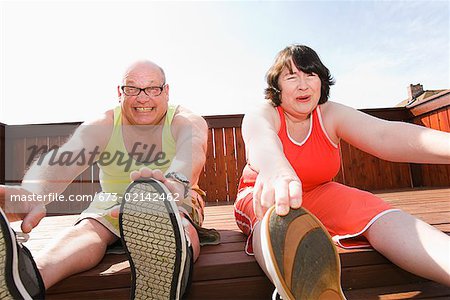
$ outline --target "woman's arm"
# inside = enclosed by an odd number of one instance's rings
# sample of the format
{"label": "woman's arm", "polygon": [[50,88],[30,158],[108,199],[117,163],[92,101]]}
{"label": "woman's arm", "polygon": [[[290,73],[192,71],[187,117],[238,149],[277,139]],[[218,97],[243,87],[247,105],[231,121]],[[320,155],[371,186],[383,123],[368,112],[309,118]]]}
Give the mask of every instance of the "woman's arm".
{"label": "woman's arm", "polygon": [[376,118],[346,106],[335,103],[331,103],[332,108],[328,114],[333,121],[337,136],[343,139],[354,146],[366,152],[385,160],[399,162],[429,163],[450,164],[450,134],[424,127],[403,122],[388,121]]}
{"label": "woman's arm", "polygon": [[281,142],[277,135],[280,124],[279,118],[276,110],[268,102],[250,113],[245,115],[242,126],[242,133],[246,148],[247,156],[247,161],[258,174],[254,189],[253,196],[254,209],[258,218],[262,218],[266,210],[270,207],[275,204],[277,213],[283,215],[288,213],[289,207],[296,208],[301,207],[301,198],[302,192],[300,180],[285,156]]}

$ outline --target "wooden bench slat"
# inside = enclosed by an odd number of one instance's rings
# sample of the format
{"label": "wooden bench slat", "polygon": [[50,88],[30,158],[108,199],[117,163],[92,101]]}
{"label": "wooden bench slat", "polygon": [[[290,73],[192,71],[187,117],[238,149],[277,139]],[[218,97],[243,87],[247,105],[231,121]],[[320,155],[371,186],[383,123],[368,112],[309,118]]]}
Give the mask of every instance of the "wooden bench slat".
{"label": "wooden bench slat", "polygon": [[387,263],[385,264],[380,264],[342,268],[341,279],[343,289],[360,289],[372,287],[377,287],[402,284],[426,281],[426,280],[401,269],[391,263]]}
{"label": "wooden bench slat", "polygon": [[225,165],[225,156],[224,137],[222,128],[215,128],[214,131],[214,143],[215,153],[216,175],[216,180],[214,183],[216,187],[218,200],[223,200],[227,201],[227,195],[228,195],[226,174]]}
{"label": "wooden bench slat", "polygon": [[437,224],[432,226],[436,227],[439,230],[444,232],[448,234],[449,236],[450,234],[450,223],[447,223],[443,224]]}
{"label": "wooden bench slat", "polygon": [[53,300],[68,300],[91,299],[129,299],[130,295],[130,287],[126,288],[105,289],[97,290],[93,290],[67,293],[49,294],[46,295],[46,299]]}
{"label": "wooden bench slat", "polygon": [[188,296],[188,299],[228,299],[232,300],[239,299],[270,299],[273,291],[273,286],[266,276],[257,276],[255,277],[249,277],[230,279],[218,280],[214,280],[203,282],[193,282],[191,291]]}
{"label": "wooden bench slat", "polygon": [[228,243],[222,243],[218,245],[210,246],[205,246],[201,248],[201,255],[212,253],[220,253],[231,252],[242,251],[243,248],[244,250],[245,242],[230,242]]}
{"label": "wooden bench slat", "polygon": [[346,291],[345,293],[348,300],[356,299],[357,300],[363,299],[368,300],[383,300],[416,299],[449,299],[449,295],[450,293],[449,288],[433,282],[428,281],[419,283],[389,286]]}
{"label": "wooden bench slat", "polygon": [[201,255],[195,265],[193,277],[193,281],[200,281],[243,277],[256,276],[262,276],[264,273],[256,263],[254,257],[247,255],[243,250],[238,252],[216,253]]}
{"label": "wooden bench slat", "polygon": [[225,138],[225,162],[227,182],[228,191],[227,196],[227,202],[234,202],[237,192],[237,188],[238,176],[236,156],[235,145],[234,128],[224,128]]}
{"label": "wooden bench slat", "polygon": [[[236,142],[237,160],[237,170],[239,175],[242,174],[242,171],[246,164],[246,158],[245,147],[242,135],[241,128],[239,127],[235,129]],[[236,199],[232,199],[233,201]]]}
{"label": "wooden bench slat", "polygon": [[200,188],[204,189],[207,193],[206,198],[207,201],[215,202],[218,198],[217,193],[217,186],[214,184],[217,182],[216,175],[216,166],[214,157],[214,153],[213,136],[212,129],[208,129],[208,140],[210,141],[207,145],[207,151],[204,176],[204,181],[200,180],[199,183]]}

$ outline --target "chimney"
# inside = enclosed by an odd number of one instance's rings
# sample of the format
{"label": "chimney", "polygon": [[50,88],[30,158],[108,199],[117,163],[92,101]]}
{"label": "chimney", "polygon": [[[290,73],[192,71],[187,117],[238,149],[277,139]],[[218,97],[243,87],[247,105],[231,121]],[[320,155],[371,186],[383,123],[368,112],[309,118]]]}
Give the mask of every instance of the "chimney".
{"label": "chimney", "polygon": [[424,86],[419,83],[417,84],[410,84],[408,88],[407,87],[408,91],[409,100],[412,100],[416,98],[422,94],[424,92],[423,87]]}

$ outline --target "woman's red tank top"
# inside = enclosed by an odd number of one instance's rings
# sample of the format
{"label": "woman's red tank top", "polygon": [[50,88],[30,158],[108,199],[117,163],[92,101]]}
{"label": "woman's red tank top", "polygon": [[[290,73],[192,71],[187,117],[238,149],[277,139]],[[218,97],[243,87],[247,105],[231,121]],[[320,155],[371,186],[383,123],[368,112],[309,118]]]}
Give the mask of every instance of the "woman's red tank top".
{"label": "woman's red tank top", "polygon": [[[310,119],[310,129],[304,141],[298,142],[290,137],[287,129],[284,111],[279,105],[277,109],[280,119],[281,125],[278,134],[282,144],[284,153],[291,165],[302,182],[302,187],[304,192],[309,191],[322,184],[330,181],[336,176],[340,168],[340,152],[339,145],[334,144],[330,139],[325,131],[321,117],[319,105],[312,113]],[[239,184],[239,191],[245,188],[254,186],[258,174],[247,164],[244,169]]]}

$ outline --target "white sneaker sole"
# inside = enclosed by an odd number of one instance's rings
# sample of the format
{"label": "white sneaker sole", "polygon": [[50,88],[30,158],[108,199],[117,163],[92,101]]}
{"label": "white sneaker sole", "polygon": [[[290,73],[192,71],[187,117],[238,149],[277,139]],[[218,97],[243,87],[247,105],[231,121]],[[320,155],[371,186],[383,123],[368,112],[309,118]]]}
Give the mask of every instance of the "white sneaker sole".
{"label": "white sneaker sole", "polygon": [[[167,197],[170,193],[162,183],[154,180],[143,182],[135,182],[130,185],[123,196],[129,199],[124,199],[121,206],[120,223],[121,238],[130,261],[133,278],[133,283],[131,295],[133,299],[180,299],[181,282],[185,264],[187,247],[184,230],[178,208],[174,201],[168,201]],[[144,201],[131,201],[135,199]],[[151,199],[158,199],[156,202]],[[127,194],[132,196],[125,196]]]}

